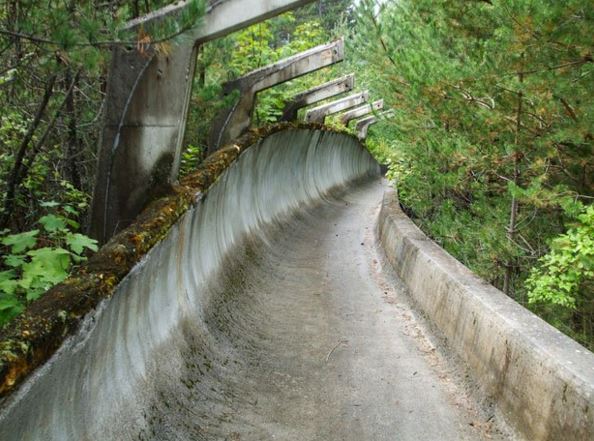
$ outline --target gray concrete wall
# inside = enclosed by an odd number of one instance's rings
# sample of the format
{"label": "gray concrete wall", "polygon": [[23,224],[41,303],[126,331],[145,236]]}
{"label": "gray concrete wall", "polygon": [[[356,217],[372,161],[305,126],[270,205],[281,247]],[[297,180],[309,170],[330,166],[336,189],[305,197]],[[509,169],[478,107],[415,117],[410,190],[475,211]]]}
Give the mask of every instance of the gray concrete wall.
{"label": "gray concrete wall", "polygon": [[[228,397],[221,397],[217,388],[229,368],[227,364],[233,353],[242,349],[221,344],[222,335],[214,333],[212,321],[222,319],[216,310],[227,295],[220,283],[219,276],[229,265],[230,260],[247,239],[261,237],[285,221],[289,215],[321,201],[329,192],[339,189],[357,179],[378,175],[378,164],[353,136],[338,133],[307,129],[289,129],[272,135],[245,149],[204,194],[195,194],[195,202],[166,235],[142,260],[100,305],[95,313],[89,313],[77,333],[64,344],[58,353],[0,406],[0,432],[2,441],[127,440],[188,440],[213,439],[200,431],[199,423],[209,420],[209,415],[195,415],[187,409],[187,396],[197,392],[199,401],[208,400],[210,406],[221,406]],[[162,419],[177,419],[176,431],[151,432]],[[200,359],[201,367],[193,368],[198,379],[188,385],[189,357],[193,354]],[[178,399],[166,402],[161,395],[164,391]],[[244,313],[247,320],[252,308],[260,307],[256,302]],[[249,326],[242,330],[249,334]]]}
{"label": "gray concrete wall", "polygon": [[478,277],[424,235],[400,209],[394,191],[388,191],[385,195],[379,219],[378,229],[379,239],[389,261],[408,288],[411,297],[444,336],[449,346],[467,365],[472,375],[487,396],[494,401],[509,423],[528,440],[586,441],[594,439],[594,354],[560,332]]}

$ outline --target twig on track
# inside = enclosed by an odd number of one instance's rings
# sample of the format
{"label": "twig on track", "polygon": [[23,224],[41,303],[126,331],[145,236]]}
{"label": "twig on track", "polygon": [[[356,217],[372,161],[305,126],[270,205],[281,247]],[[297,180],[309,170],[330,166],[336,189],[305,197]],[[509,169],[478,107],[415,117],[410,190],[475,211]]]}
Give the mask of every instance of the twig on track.
{"label": "twig on track", "polygon": [[342,344],[347,344],[348,342],[348,340],[340,340],[331,350],[327,355],[326,359],[326,363],[328,363],[330,357],[335,350]]}

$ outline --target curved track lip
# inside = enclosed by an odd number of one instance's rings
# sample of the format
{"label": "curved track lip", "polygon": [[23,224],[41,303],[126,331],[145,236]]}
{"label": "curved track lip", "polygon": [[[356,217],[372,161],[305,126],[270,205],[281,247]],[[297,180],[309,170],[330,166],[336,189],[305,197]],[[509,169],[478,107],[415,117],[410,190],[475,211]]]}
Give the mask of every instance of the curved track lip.
{"label": "curved track lip", "polygon": [[[378,174],[379,167],[367,151],[351,136],[318,130],[300,129],[272,133],[248,149],[240,146],[227,149],[205,166],[216,170],[209,174],[192,177],[200,184],[177,191],[174,201],[165,199],[157,203],[154,213],[160,213],[161,217],[142,215],[136,224],[105,247],[103,257],[121,258],[136,265],[128,275],[113,275],[112,284],[123,278],[111,296],[97,297],[92,307],[99,307],[94,315],[88,315],[82,326],[56,356],[32,377],[22,389],[5,403],[0,418],[0,432],[9,434],[8,440],[123,439],[146,435],[156,421],[150,419],[151,407],[159,402],[160,390],[186,392],[190,386],[178,383],[189,368],[188,360],[196,350],[202,354],[200,365],[204,376],[217,365],[224,373],[229,344],[220,346],[220,339],[213,331],[213,306],[225,293],[218,278],[225,271],[235,250],[241,249],[248,238],[258,238],[266,244],[267,231],[284,222],[289,215],[327,198],[331,192],[360,179]],[[157,232],[156,244],[148,253],[138,255],[138,249],[147,246],[135,236],[144,234],[146,226]],[[195,202],[197,189],[207,187],[218,176],[199,202]],[[94,260],[87,268],[99,268],[103,260]],[[170,229],[166,226],[176,215],[178,219]],[[70,326],[81,323],[74,319]]]}
{"label": "curved track lip", "polygon": [[226,169],[237,159],[240,154],[269,136],[283,131],[317,131],[323,133],[338,133],[322,125],[294,123],[280,123],[251,131],[206,159],[196,171],[165,192],[165,195],[154,201],[140,214],[133,224],[114,237],[64,282],[51,289],[43,296],[28,306],[24,313],[0,331],[0,398],[5,397],[18,388],[32,371],[46,362],[58,349],[67,337],[76,333],[84,317],[95,309],[101,301],[110,297],[118,284],[147,253],[166,236],[168,232],[181,216],[203,196]]}

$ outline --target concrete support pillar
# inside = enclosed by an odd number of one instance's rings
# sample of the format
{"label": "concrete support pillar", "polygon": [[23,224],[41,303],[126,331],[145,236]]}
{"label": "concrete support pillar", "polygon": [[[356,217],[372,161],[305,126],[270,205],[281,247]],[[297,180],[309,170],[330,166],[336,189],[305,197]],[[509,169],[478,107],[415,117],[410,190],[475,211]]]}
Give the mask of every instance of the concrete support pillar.
{"label": "concrete support pillar", "polygon": [[375,111],[383,109],[384,100],[378,100],[372,103],[357,107],[342,114],[340,119],[343,124],[347,127],[351,120],[355,119],[371,114]]}
{"label": "concrete support pillar", "polygon": [[266,89],[320,69],[344,60],[344,43],[343,38],[327,44],[321,45],[251,72],[235,80],[225,83],[223,91],[226,96],[236,90],[240,92],[239,100],[231,107],[220,113],[214,122],[209,145],[210,152],[214,151],[244,133],[249,127],[255,103],[257,93]]}
{"label": "concrete support pillar", "polygon": [[294,96],[291,100],[287,102],[284,108],[283,113],[279,120],[282,121],[293,121],[297,119],[298,110],[304,107],[352,90],[354,87],[355,81],[354,74],[350,74],[304,91]]}
{"label": "concrete support pillar", "polygon": [[323,124],[326,116],[347,110],[365,103],[368,99],[368,91],[363,91],[329,103],[316,107],[308,111],[305,116],[305,121],[312,123],[319,123]]}
{"label": "concrete support pillar", "polygon": [[367,133],[370,126],[376,123],[381,119],[389,117],[393,115],[393,110],[390,110],[382,112],[377,116],[373,115],[361,119],[356,122],[356,127],[357,135],[360,140],[364,140],[367,136]]}
{"label": "concrete support pillar", "polygon": [[[150,199],[159,193],[159,189],[177,179],[186,117],[195,65],[196,46],[307,3],[312,0],[210,0],[205,17],[199,25],[179,36],[169,51],[161,53],[150,47],[141,54],[134,48],[117,47],[114,51],[108,78],[104,125],[101,135],[98,156],[98,170],[91,210],[90,235],[103,244],[115,233],[128,225]],[[132,31],[142,28],[148,30],[156,23],[169,18],[173,19],[188,6],[189,1],[179,1],[129,23],[125,29]]]}

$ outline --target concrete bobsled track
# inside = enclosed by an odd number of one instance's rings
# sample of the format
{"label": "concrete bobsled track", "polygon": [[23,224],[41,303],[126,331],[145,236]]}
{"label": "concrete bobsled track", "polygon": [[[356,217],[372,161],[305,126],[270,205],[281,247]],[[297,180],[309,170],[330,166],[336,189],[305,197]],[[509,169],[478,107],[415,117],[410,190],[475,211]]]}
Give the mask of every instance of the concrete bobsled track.
{"label": "concrete bobsled track", "polygon": [[385,300],[388,289],[372,266],[374,225],[383,191],[378,175],[378,165],[353,136],[312,130],[290,130],[273,134],[242,153],[210,188],[204,197],[180,218],[167,235],[117,287],[115,293],[84,320],[81,329],[4,404],[0,424],[1,440],[13,440],[327,440],[458,440],[479,438],[456,407],[410,336],[405,336],[394,306]]}
{"label": "concrete bobsled track", "polygon": [[[494,425],[493,411],[480,410],[471,394],[473,384],[462,386],[462,375],[425,331],[424,321],[411,312],[403,285],[385,261],[376,239],[376,228],[385,187],[376,162],[354,137],[314,127],[269,129],[262,139],[233,145],[213,155],[203,167],[154,207],[149,206],[134,224],[114,238],[71,279],[50,291],[0,337],[0,393],[5,394],[0,410],[0,439],[4,441],[125,440],[333,441],[346,440],[451,441],[510,438]],[[147,254],[142,236],[149,231],[157,238]],[[388,227],[385,203],[381,236],[386,242]]]}

